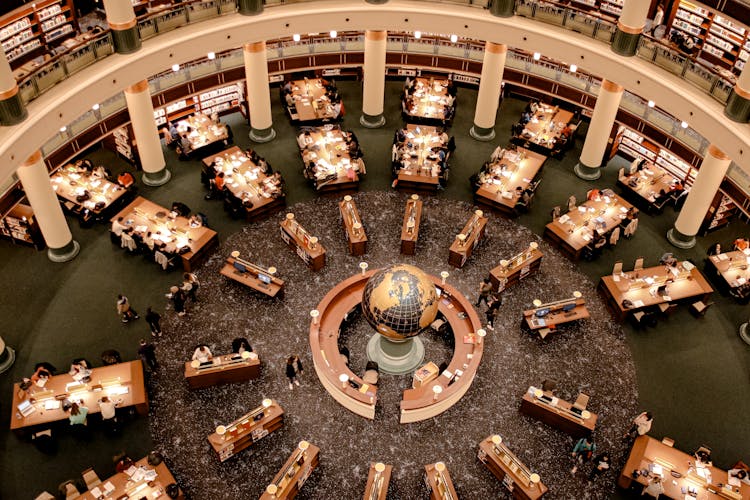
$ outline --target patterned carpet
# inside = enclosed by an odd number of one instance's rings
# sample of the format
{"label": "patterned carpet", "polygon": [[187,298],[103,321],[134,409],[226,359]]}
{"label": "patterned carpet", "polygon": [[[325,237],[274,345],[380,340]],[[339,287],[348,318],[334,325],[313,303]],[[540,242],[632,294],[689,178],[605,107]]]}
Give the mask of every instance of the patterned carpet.
{"label": "patterned carpet", "polygon": [[[620,327],[612,322],[592,283],[568,261],[522,225],[490,215],[487,231],[489,237],[461,271],[447,265],[448,247],[472,212],[469,203],[426,198],[417,253],[414,257],[399,256],[399,236],[406,196],[395,192],[367,192],[355,196],[369,239],[368,254],[363,258],[348,256],[336,204],[338,199],[318,199],[291,207],[301,225],[320,238],[327,251],[327,266],[315,274],[280,240],[278,223],[283,213],[234,233],[197,273],[202,284],[197,304],[189,304],[187,316],[179,317],[170,309],[163,318],[164,336],[157,340],[157,355],[163,367],[149,378],[151,435],[190,498],[258,498],[301,438],[321,447],[321,464],[302,489],[299,499],[361,499],[370,461],[381,461],[394,465],[389,499],[420,499],[428,497],[422,478],[423,464],[445,461],[461,499],[509,498],[509,494],[476,458],[478,442],[496,432],[550,489],[548,498],[607,499],[615,487],[615,478],[625,460],[628,445],[619,438],[638,409],[635,370]],[[374,423],[347,411],[326,393],[316,376],[309,353],[308,332],[309,312],[333,285],[359,271],[358,263],[365,259],[373,269],[397,262],[413,263],[434,276],[447,269],[450,282],[474,301],[478,284],[498,262],[525,248],[530,241],[538,241],[545,255],[540,273],[505,292],[495,330],[487,336],[484,358],[472,387],[457,405],[434,419],[407,425],[398,424],[398,402],[411,377],[381,376],[378,414]],[[594,442],[613,456],[614,470],[593,482],[587,482],[588,467],[572,476],[571,437],[518,413],[520,399],[529,385],[539,385],[546,377],[558,380],[558,396],[572,401],[581,390],[592,396],[588,408],[600,415]],[[264,364],[261,378],[254,382],[190,391],[183,379],[182,368],[198,343],[207,343],[216,355],[231,351],[231,339],[240,335],[248,338]],[[228,422],[259,405],[264,396],[277,399],[287,415],[283,428],[223,464],[215,457],[206,439],[216,426]],[[574,289],[584,293],[592,319],[567,327],[543,341],[520,331],[521,312],[536,298],[546,301],[569,297]],[[277,267],[287,286],[284,299],[268,299],[222,277],[218,272],[226,255],[235,249],[254,264]],[[366,361],[363,348],[372,331],[362,318],[345,333],[354,371],[361,374]],[[299,387],[290,392],[284,373],[285,359],[292,354],[299,354],[306,368]],[[451,354],[441,342],[426,335],[426,359],[439,363]]]}

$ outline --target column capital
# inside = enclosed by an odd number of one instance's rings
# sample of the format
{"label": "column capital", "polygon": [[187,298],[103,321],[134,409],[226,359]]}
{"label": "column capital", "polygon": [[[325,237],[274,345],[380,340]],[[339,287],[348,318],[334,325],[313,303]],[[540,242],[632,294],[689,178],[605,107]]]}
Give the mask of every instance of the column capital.
{"label": "column capital", "polygon": [[505,44],[492,42],[490,41],[486,41],[485,48],[486,51],[491,53],[498,54],[507,53],[507,45]]}
{"label": "column capital", "polygon": [[266,50],[266,46],[265,41],[255,42],[247,43],[243,44],[243,51],[251,53],[256,53],[261,52]]}
{"label": "column capital", "polygon": [[148,90],[149,88],[148,80],[145,79],[127,87],[126,86],[125,92],[132,94],[140,93]]}
{"label": "column capital", "polygon": [[41,150],[37,150],[23,162],[19,165],[22,167],[26,167],[34,165],[42,160],[42,155]]}
{"label": "column capital", "polygon": [[109,26],[112,30],[121,31],[130,29],[136,26],[138,20],[134,18],[132,20],[124,22],[114,22],[107,20]]}
{"label": "column capital", "polygon": [[621,31],[625,33],[634,35],[642,33],[645,26],[645,24],[641,25],[640,27],[636,27],[628,26],[624,24],[618,20],[617,24],[617,28]]}
{"label": "column capital", "polygon": [[602,79],[601,88],[606,91],[616,93],[624,91],[624,87],[616,83],[606,79]]}
{"label": "column capital", "polygon": [[707,151],[709,155],[719,160],[726,161],[732,159],[716,146],[714,144],[710,144]]}
{"label": "column capital", "polygon": [[750,90],[746,90],[741,87],[740,86],[739,82],[737,82],[734,87],[734,92],[739,96],[745,99],[750,99]]}
{"label": "column capital", "polygon": [[19,89],[18,85],[15,85],[11,88],[3,91],[0,91],[0,100],[5,100],[10,98],[13,97],[18,94],[19,90]]}
{"label": "column capital", "polygon": [[373,41],[381,41],[387,39],[387,31],[383,30],[366,30],[365,35],[366,39]]}

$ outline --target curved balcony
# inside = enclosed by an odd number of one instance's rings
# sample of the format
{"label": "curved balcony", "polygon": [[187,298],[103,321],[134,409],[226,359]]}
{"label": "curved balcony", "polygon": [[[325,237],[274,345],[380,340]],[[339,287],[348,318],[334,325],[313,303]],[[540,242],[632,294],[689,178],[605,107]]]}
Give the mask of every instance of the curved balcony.
{"label": "curved balcony", "polygon": [[[235,0],[210,0],[183,4],[166,11],[139,19],[139,30],[144,41],[143,48],[135,54],[107,57],[113,50],[108,32],[69,53],[52,60],[20,82],[22,96],[29,102],[30,118],[21,124],[0,130],[0,178],[5,178],[19,162],[74,118],[82,115],[93,103],[105,101],[128,84],[162,71],[166,65],[194,60],[196,55],[210,49],[217,51],[230,49],[247,40],[250,32],[253,39],[274,39],[301,32],[353,29],[423,30],[475,39],[489,39],[528,51],[540,51],[557,60],[575,61],[581,68],[595,68],[599,75],[616,81],[642,97],[654,100],[668,113],[691,124],[696,131],[723,149],[738,163],[750,171],[750,139],[747,126],[724,119],[721,105],[731,89],[731,83],[700,64],[655,41],[646,38],[641,42],[638,58],[623,58],[608,50],[615,24],[606,19],[586,14],[571,15],[572,9],[534,2],[518,3],[519,18],[496,18],[485,9],[451,4],[436,4],[427,12],[419,2],[395,1],[382,5],[334,2],[293,3],[267,9],[262,15],[249,17],[235,14]],[[87,88],[86,97],[77,94],[78,88]],[[556,26],[543,25],[535,20],[542,20]],[[663,69],[654,71],[654,63]],[[623,72],[623,61],[629,70]],[[591,43],[592,38],[604,43]]]}

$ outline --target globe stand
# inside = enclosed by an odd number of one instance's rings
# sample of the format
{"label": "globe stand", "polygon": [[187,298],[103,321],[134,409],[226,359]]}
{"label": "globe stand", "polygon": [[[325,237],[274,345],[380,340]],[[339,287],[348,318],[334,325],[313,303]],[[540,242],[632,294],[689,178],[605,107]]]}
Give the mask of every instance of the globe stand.
{"label": "globe stand", "polygon": [[374,334],[368,342],[367,347],[367,352],[368,360],[377,362],[379,371],[389,374],[396,375],[401,375],[410,373],[416,370],[423,362],[425,350],[422,341],[417,337],[408,338],[403,341],[393,341],[379,334]]}

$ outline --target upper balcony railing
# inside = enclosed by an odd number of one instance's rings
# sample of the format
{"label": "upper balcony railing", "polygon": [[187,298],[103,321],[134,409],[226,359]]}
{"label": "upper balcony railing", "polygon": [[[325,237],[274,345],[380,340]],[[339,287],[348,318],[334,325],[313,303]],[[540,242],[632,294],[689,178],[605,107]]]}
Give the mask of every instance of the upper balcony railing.
{"label": "upper balcony railing", "polygon": [[[643,35],[638,48],[638,56],[681,78],[704,91],[722,104],[726,103],[734,84],[732,76],[719,73],[711,66],[660,41]],[[20,95],[27,104],[61,81],[114,52],[113,39],[108,31],[99,36],[89,40],[69,51],[52,58],[19,79]],[[587,36],[611,46],[617,22],[611,17],[582,11],[572,7],[536,0],[517,0],[516,14],[558,26]],[[195,0],[175,5],[160,11],[139,17],[137,25],[141,39],[145,40],[180,27],[237,12],[237,0]],[[438,0],[446,3],[461,4],[478,8],[486,8],[489,0]],[[301,1],[265,0],[266,7]]]}

